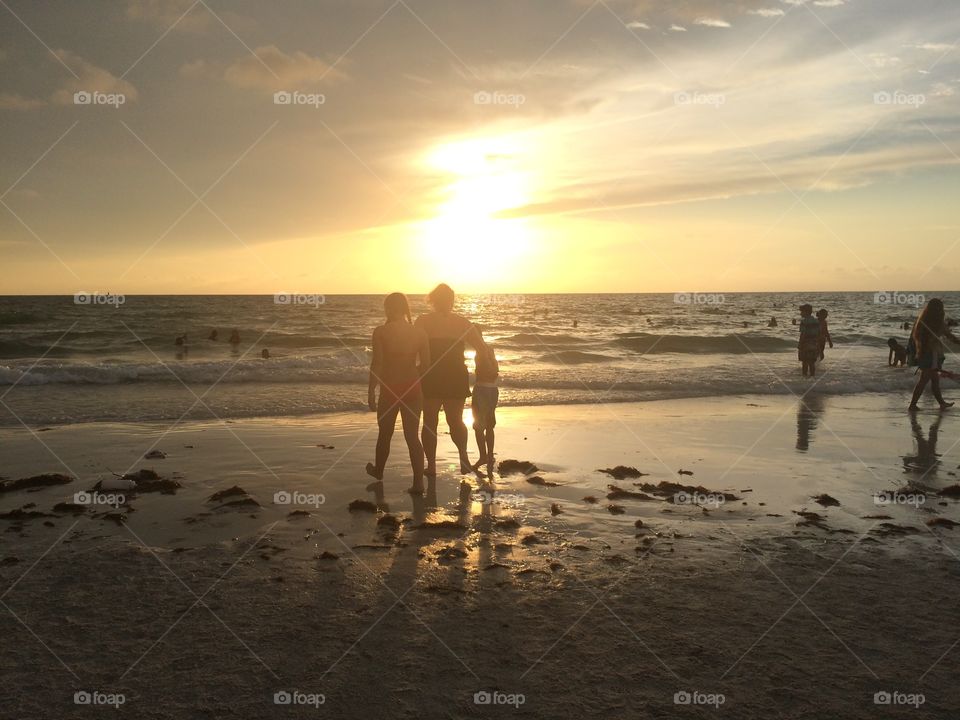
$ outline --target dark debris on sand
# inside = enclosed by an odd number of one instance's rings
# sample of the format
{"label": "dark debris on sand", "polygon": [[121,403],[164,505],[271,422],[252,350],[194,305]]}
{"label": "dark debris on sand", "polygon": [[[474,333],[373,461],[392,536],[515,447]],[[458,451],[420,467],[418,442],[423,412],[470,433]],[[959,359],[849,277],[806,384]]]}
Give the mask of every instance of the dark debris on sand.
{"label": "dark debris on sand", "polygon": [[704,495],[719,495],[724,497],[725,501],[736,501],[742,498],[730,493],[711,490],[701,486],[684,485],[679,483],[667,481],[662,481],[655,485],[651,483],[642,483],[637,486],[645,492],[662,497],[672,502],[675,495],[682,493],[689,495],[697,494]]}
{"label": "dark debris on sand", "polygon": [[520,461],[513,459],[502,460],[498,465],[498,470],[501,476],[517,474],[531,475],[539,471],[538,467],[530,461]]}
{"label": "dark debris on sand", "polygon": [[606,497],[611,500],[631,499],[645,501],[659,501],[656,497],[647,494],[643,492],[637,492],[621,488],[612,484],[608,486],[609,492]]}
{"label": "dark debris on sand", "polygon": [[591,504],[595,504],[599,501],[596,497],[591,495],[592,496],[584,496],[583,501],[588,503]]}
{"label": "dark debris on sand", "polygon": [[952,529],[960,524],[947,518],[939,517],[929,519],[926,524],[930,527],[942,527],[948,529]]}
{"label": "dark debris on sand", "polygon": [[610,504],[606,506],[609,513],[616,515],[620,515],[625,513],[626,511],[624,507],[620,505],[614,504]]}
{"label": "dark debris on sand", "polygon": [[348,506],[349,512],[367,512],[375,514],[378,512],[377,505],[367,500],[357,499],[350,502]]}
{"label": "dark debris on sand", "polygon": [[526,481],[531,484],[536,485],[543,487],[559,487],[559,483],[554,482],[546,480],[540,476],[526,477]]}
{"label": "dark debris on sand", "polygon": [[599,472],[607,474],[617,480],[634,479],[649,475],[638,470],[634,467],[619,465],[616,467],[596,470]]}
{"label": "dark debris on sand", "polygon": [[242,498],[249,497],[249,495],[245,490],[236,485],[229,488],[215,492],[209,497],[209,501],[214,502],[222,502],[225,500],[232,498]]}
{"label": "dark debris on sand", "polygon": [[[182,486],[177,480],[161,477],[154,470],[144,468],[132,473],[123,474],[122,479],[131,480],[137,484],[133,491],[138,493],[157,492],[164,494],[173,494]],[[95,490],[101,490],[102,483],[98,482],[94,487]]]}
{"label": "dark debris on sand", "polygon": [[938,496],[956,499],[960,499],[960,484],[956,484],[944,488],[938,492]]}
{"label": "dark debris on sand", "polygon": [[46,487],[56,485],[68,484],[73,481],[73,477],[57,473],[48,473],[15,480],[6,480],[0,481],[0,493]]}
{"label": "dark debris on sand", "polygon": [[840,502],[828,494],[824,493],[810,498],[812,499],[823,507],[838,506],[840,505]]}

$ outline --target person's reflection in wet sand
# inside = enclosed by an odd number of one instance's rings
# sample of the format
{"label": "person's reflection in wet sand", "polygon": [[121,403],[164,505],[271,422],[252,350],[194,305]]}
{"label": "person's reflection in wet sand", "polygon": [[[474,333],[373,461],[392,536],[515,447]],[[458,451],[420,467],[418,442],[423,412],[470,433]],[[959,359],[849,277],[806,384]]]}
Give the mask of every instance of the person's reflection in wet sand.
{"label": "person's reflection in wet sand", "polygon": [[801,452],[808,452],[813,432],[817,428],[819,417],[824,412],[825,404],[823,396],[811,393],[799,400],[797,415],[797,432],[796,449]]}
{"label": "person's reflection in wet sand", "polygon": [[427,514],[437,509],[437,482],[435,477],[426,476],[426,495],[415,494],[411,494],[413,505],[413,510],[412,517],[415,526],[421,525],[426,521]]}
{"label": "person's reflection in wet sand", "polygon": [[389,512],[389,507],[385,500],[384,486],[382,481],[376,481],[366,485],[366,490],[373,493],[378,510],[386,513]]}
{"label": "person's reflection in wet sand", "polygon": [[911,426],[916,450],[915,454],[903,456],[904,472],[919,475],[919,479],[924,479],[935,475],[940,464],[940,456],[936,451],[940,423],[943,417],[938,415],[931,424],[926,438],[923,429],[915,415],[911,415]]}

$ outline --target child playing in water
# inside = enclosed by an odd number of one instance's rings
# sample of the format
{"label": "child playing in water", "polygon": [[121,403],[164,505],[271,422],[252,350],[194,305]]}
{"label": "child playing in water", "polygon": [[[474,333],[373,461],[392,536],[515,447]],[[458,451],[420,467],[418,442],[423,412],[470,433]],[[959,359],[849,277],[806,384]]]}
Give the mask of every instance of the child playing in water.
{"label": "child playing in water", "polygon": [[804,377],[815,377],[815,365],[818,358],[821,329],[820,321],[813,316],[813,310],[811,304],[804,304],[799,307],[801,317],[799,325],[800,333],[798,344],[798,358],[802,364],[802,373]]}
{"label": "child playing in water", "polygon": [[829,348],[833,348],[832,338],[830,336],[827,320],[828,312],[826,309],[821,309],[817,312],[816,316],[820,324],[820,335],[818,343],[819,359],[823,361],[825,347],[829,342]]}
{"label": "child playing in water", "polygon": [[906,348],[901,345],[895,338],[889,338],[887,343],[889,348],[888,361],[888,366],[898,367],[905,367],[907,363],[907,353]]}
{"label": "child playing in water", "polygon": [[499,366],[493,349],[488,345],[483,349],[477,351],[475,362],[476,366],[475,370],[476,380],[473,391],[471,407],[474,420],[474,428],[480,455],[478,462],[474,466],[475,471],[481,466],[486,464],[488,482],[493,478],[496,412],[499,396],[498,382],[499,374]]}

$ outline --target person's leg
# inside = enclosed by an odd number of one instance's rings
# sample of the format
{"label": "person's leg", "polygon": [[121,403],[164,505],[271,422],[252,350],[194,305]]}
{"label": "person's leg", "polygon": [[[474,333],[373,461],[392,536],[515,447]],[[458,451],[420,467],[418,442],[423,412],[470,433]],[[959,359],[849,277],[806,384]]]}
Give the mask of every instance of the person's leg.
{"label": "person's leg", "polygon": [[910,404],[908,409],[913,410],[917,409],[918,405],[917,404],[922,395],[925,388],[930,379],[929,370],[926,369],[922,369],[918,380],[915,386]]}
{"label": "person's leg", "polygon": [[442,401],[432,398],[423,398],[423,425],[421,435],[426,463],[424,474],[429,477],[436,477],[436,457],[439,417]]}
{"label": "person's leg", "polygon": [[411,492],[418,494],[423,494],[424,490],[423,478],[424,474],[424,450],[419,436],[421,409],[421,399],[417,397],[406,403],[401,409],[401,417],[405,441],[408,447],[413,475],[413,481]]}
{"label": "person's leg", "polygon": [[400,403],[391,393],[381,392],[378,403],[378,423],[379,429],[376,449],[375,464],[367,464],[367,473],[378,480],[382,480],[385,466],[389,457],[391,443],[397,416],[400,410]]}
{"label": "person's leg", "polygon": [[492,481],[495,459],[494,451],[495,441],[495,432],[493,424],[486,429],[486,446],[485,451],[487,463],[488,476]]}
{"label": "person's leg", "polygon": [[933,370],[931,378],[931,389],[934,396],[942,409],[951,407],[954,403],[945,401],[941,393],[939,374],[937,370]]}
{"label": "person's leg", "polygon": [[461,473],[465,474],[473,472],[468,456],[467,447],[469,432],[463,420],[463,411],[466,403],[464,398],[444,399],[443,404],[446,420],[450,430],[451,437],[459,452],[461,469]]}
{"label": "person's leg", "polygon": [[477,422],[475,422],[474,427],[478,449],[480,456],[477,461],[473,466],[473,470],[478,470],[480,466],[486,463],[486,451],[485,453],[486,443],[485,432],[482,426]]}

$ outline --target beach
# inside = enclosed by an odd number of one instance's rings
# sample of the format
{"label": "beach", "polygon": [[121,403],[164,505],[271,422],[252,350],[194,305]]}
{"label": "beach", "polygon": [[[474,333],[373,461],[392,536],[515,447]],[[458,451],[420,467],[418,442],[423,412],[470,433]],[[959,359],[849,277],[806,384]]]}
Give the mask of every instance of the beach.
{"label": "beach", "polygon": [[[0,431],[5,479],[60,473],[75,479],[62,485],[1,493],[3,614],[5,704],[17,717],[100,714],[104,708],[73,705],[76,691],[124,696],[123,711],[137,717],[363,717],[390,705],[390,717],[607,716],[782,717],[876,717],[875,693],[891,693],[890,711],[945,718],[958,699],[949,677],[957,635],[957,508],[956,414],[927,411],[906,415],[907,394],[820,395],[814,390],[804,399],[752,395],[633,403],[503,408],[498,427],[498,457],[534,464],[497,477],[492,497],[470,476],[471,497],[463,500],[453,444],[441,437],[436,496],[413,502],[402,439],[396,436],[381,499],[368,491],[363,466],[372,456],[376,434],[372,414],[352,412],[303,417],[144,423],[89,423]],[[104,479],[153,469],[159,491],[131,492],[118,507],[94,504],[53,511]],[[276,705],[274,695],[286,691],[292,704]]]}

